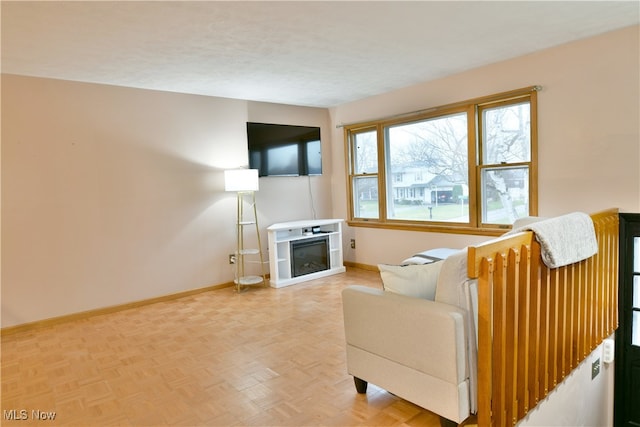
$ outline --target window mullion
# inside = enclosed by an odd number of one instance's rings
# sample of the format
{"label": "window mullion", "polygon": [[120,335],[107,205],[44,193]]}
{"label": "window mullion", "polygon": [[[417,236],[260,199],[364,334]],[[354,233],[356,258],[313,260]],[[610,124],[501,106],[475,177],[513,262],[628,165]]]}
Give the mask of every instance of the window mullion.
{"label": "window mullion", "polygon": [[531,151],[530,156],[529,185],[530,192],[529,199],[529,204],[530,210],[529,215],[538,215],[538,172],[537,168],[538,162],[538,140],[537,117],[537,91],[539,88],[536,90],[531,92],[529,100],[530,106],[530,116],[531,124],[530,131]]}
{"label": "window mullion", "polygon": [[350,219],[353,220],[356,216],[354,201],[355,181],[355,174],[356,170],[355,163],[355,133],[347,129],[346,128],[344,133],[346,142],[345,153],[347,160],[346,174],[347,178],[347,193],[348,201],[347,199],[348,214]]}
{"label": "window mullion", "polygon": [[480,223],[480,215],[478,199],[479,189],[479,173],[477,167],[479,164],[479,157],[480,153],[477,150],[479,146],[478,137],[478,117],[476,105],[470,105],[467,109],[467,118],[468,156],[468,170],[469,188],[474,190],[469,192],[469,221],[471,227],[477,227]]}
{"label": "window mullion", "polygon": [[380,220],[386,222],[388,218],[387,209],[387,189],[392,186],[391,180],[392,176],[387,177],[386,171],[386,167],[389,160],[387,155],[387,151],[385,148],[385,143],[386,137],[383,124],[378,124],[377,129],[378,164],[378,177],[379,199],[379,210]]}

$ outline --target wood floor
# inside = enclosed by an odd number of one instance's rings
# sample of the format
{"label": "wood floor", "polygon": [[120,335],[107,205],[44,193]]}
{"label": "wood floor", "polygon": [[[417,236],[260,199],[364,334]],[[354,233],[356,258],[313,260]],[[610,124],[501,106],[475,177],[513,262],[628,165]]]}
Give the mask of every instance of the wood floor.
{"label": "wood floor", "polygon": [[378,273],[350,268],[346,273],[279,289],[258,287],[239,294],[230,287],[174,300],[9,335],[1,338],[2,364],[2,425],[96,426],[440,426],[437,416],[371,385],[366,395],[358,395],[346,368],[340,291],[346,286],[353,283],[380,286]]}

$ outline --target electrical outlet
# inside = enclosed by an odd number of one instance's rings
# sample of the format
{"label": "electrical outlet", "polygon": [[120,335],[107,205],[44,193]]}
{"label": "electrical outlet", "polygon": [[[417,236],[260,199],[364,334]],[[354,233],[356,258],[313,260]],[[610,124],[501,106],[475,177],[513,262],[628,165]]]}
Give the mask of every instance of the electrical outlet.
{"label": "electrical outlet", "polygon": [[356,243],[355,239],[351,239],[350,242],[350,247],[353,249],[357,248],[356,247]]}
{"label": "electrical outlet", "polygon": [[600,370],[600,357],[593,362],[592,363],[592,380],[599,374]]}
{"label": "electrical outlet", "polygon": [[229,254],[229,264],[235,264],[236,262],[236,255],[234,254]]}
{"label": "electrical outlet", "polygon": [[614,361],[615,355],[615,341],[612,339],[605,339],[603,342],[603,356],[602,358],[604,363],[611,363]]}

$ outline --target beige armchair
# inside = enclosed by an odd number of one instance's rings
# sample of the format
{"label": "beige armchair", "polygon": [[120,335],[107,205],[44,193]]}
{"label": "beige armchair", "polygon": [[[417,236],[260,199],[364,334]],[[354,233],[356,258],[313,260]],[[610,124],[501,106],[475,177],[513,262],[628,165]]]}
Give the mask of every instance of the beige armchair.
{"label": "beige armchair", "polygon": [[[434,300],[401,294],[397,287],[389,286],[383,274],[384,290],[361,286],[350,286],[342,291],[348,372],[353,375],[357,391],[364,394],[369,382],[441,416],[444,425],[448,422],[460,423],[476,411],[475,397],[477,366],[477,343],[475,311],[477,304],[477,292],[475,282],[468,279],[466,273],[466,250],[462,250],[440,262],[419,266],[397,267],[401,273],[405,269],[429,269],[430,274],[423,275],[426,287],[436,287]],[[416,290],[409,290],[409,295]]]}

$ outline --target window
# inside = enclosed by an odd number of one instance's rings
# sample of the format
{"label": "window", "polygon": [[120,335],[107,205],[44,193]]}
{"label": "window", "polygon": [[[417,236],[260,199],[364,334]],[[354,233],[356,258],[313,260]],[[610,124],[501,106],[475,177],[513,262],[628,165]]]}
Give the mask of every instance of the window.
{"label": "window", "polygon": [[432,109],[424,112],[357,125],[345,126],[345,138],[349,150],[348,169],[351,225],[400,228],[422,228],[431,230],[485,234],[496,234],[509,227],[519,217],[537,214],[536,115],[536,87],[520,90]]}
{"label": "window", "polygon": [[378,193],[378,162],[377,133],[375,129],[365,129],[354,133],[351,137],[353,150],[353,170],[351,180],[353,184],[351,193],[353,202],[354,210],[358,218],[379,218]]}

